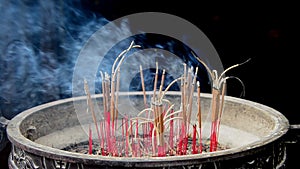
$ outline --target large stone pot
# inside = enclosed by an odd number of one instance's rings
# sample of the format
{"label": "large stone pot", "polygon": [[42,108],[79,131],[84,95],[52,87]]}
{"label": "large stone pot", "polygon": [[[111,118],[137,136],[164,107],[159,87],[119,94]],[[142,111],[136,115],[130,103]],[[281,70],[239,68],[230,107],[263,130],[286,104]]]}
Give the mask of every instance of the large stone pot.
{"label": "large stone pot", "polygon": [[[190,155],[162,157],[113,157],[83,154],[61,150],[65,147],[71,144],[87,141],[86,130],[84,126],[91,121],[78,116],[76,112],[81,106],[86,103],[86,97],[82,96],[48,103],[32,108],[21,113],[14,117],[9,123],[7,127],[8,138],[12,144],[12,148],[9,160],[9,166],[11,169],[22,168],[45,169],[85,169],[108,168],[199,168],[203,169],[208,168],[280,168],[284,166],[286,155],[286,151],[283,137],[289,129],[289,121],[279,112],[267,106],[247,100],[228,96],[225,96],[225,110],[222,116],[221,126],[220,131],[219,142],[231,148],[219,151]],[[120,94],[121,101],[123,96],[128,103],[122,104],[120,110],[126,111],[126,104],[137,105],[142,104],[142,99],[134,99],[140,97],[141,93],[133,93]],[[211,94],[202,94],[201,99],[203,118],[205,119],[210,108]],[[167,97],[171,100],[179,99],[177,92],[170,92]],[[100,94],[96,99],[102,99]]]}

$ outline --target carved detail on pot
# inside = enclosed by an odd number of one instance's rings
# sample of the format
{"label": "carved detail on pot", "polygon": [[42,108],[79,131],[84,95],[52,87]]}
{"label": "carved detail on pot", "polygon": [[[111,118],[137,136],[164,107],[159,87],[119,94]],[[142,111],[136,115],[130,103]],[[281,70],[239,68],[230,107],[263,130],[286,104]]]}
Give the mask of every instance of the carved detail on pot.
{"label": "carved detail on pot", "polygon": [[78,169],[84,169],[84,165],[80,163],[77,164]]}
{"label": "carved detail on pot", "polygon": [[14,146],[12,146],[12,157],[14,161],[16,166],[20,169],[39,169],[39,166],[35,164],[34,160],[28,155],[27,154],[25,151]]}
{"label": "carved detail on pot", "polygon": [[54,160],[54,165],[55,169],[69,169],[69,165],[70,166],[68,162],[63,161],[59,160]]}
{"label": "carved detail on pot", "polygon": [[[18,116],[10,121],[7,130],[8,137],[13,144],[12,150],[10,154],[9,163],[10,169],[88,169],[105,168],[109,169],[118,168],[145,168],[145,166],[153,165],[153,168],[162,169],[197,169],[226,168],[280,168],[285,167],[286,153],[286,149],[285,138],[281,138],[285,134],[288,129],[288,121],[276,111],[258,103],[254,104],[245,100],[228,97],[228,102],[225,102],[228,112],[223,117],[224,127],[221,131],[231,133],[230,137],[222,136],[224,142],[232,144],[232,149],[213,153],[212,156],[204,154],[203,159],[200,155],[194,156],[187,156],[183,158],[171,157],[166,158],[167,161],[161,160],[154,158],[139,161],[128,159],[109,157],[90,158],[85,155],[80,155],[72,156],[64,151],[54,151],[52,147],[61,147],[70,145],[73,141],[66,137],[65,143],[61,144],[64,139],[61,141],[54,139],[62,137],[60,131],[64,129],[72,131],[80,127],[74,108],[74,102],[77,104],[82,103],[86,104],[85,96],[77,98],[72,98],[45,105],[31,111],[27,111],[26,116]],[[211,96],[203,94],[202,100],[204,103],[203,109],[209,111]],[[37,136],[38,138],[31,140],[25,138],[31,130],[35,132],[32,136]],[[80,140],[87,136],[83,129],[75,139]],[[174,95],[168,96],[173,99],[180,99],[175,91]],[[133,104],[142,105],[141,100],[137,100]],[[62,120],[69,121],[62,126]],[[128,96],[136,96],[135,92],[130,95]],[[43,123],[50,125],[38,126]],[[126,106],[123,111],[129,111]],[[42,140],[52,138],[51,140],[44,141]],[[127,95],[119,95],[127,98]],[[68,132],[62,132],[63,136]],[[53,134],[60,137],[52,137]],[[238,136],[240,139],[233,139]],[[238,117],[242,121],[237,121]],[[37,126],[35,130],[32,126]],[[54,126],[50,130],[49,126]],[[39,144],[44,145],[40,148]]]}

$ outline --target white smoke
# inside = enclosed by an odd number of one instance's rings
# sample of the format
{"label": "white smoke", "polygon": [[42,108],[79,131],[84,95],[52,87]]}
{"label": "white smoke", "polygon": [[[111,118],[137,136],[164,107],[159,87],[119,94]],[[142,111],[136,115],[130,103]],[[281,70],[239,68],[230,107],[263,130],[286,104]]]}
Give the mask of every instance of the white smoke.
{"label": "white smoke", "polygon": [[79,0],[55,1],[33,1],[11,0],[1,0],[0,9],[1,13],[0,22],[0,101],[0,113],[9,119],[25,109],[47,102],[63,98],[70,97],[72,93],[71,88],[71,83],[73,68],[79,52],[86,40],[97,30],[108,21],[103,17],[90,12],[83,9]]}
{"label": "white smoke", "polygon": [[[97,43],[97,39],[90,40],[92,35],[109,22],[109,21],[99,14],[94,13],[84,8],[79,0],[41,1],[19,0],[0,0],[0,8],[1,12],[0,23],[0,110],[0,114],[10,119],[22,111],[37,105],[52,101],[69,97],[72,97],[72,86],[78,86],[84,92],[82,83],[84,78],[95,79],[90,83],[99,87],[99,78],[95,78],[96,74],[89,74],[89,67],[82,67],[78,70],[79,74],[76,74],[80,79],[77,84],[72,84],[72,80],[75,64],[78,63],[78,56],[88,40],[91,44],[91,48],[85,58],[86,63],[95,62],[102,48],[106,49],[110,46],[117,46],[110,49],[109,55],[103,56],[104,58],[99,65],[99,69],[109,73],[114,60],[121,51],[127,48],[130,43],[131,39],[127,39],[115,44],[116,39],[132,35],[130,29],[126,20],[115,26],[113,32],[104,28],[101,32],[101,36],[109,37],[107,41],[101,40],[101,43]],[[184,47],[174,45],[174,41],[161,38],[150,39],[142,34],[134,38],[137,39],[136,44],[142,45],[142,48],[155,48],[167,50],[178,55],[178,60],[172,60],[174,66],[178,66],[183,61],[190,65],[200,65],[191,57],[184,52],[191,50]],[[143,59],[137,63],[130,62],[138,68],[140,63],[148,61]],[[153,72],[145,70],[151,74],[144,77],[153,78]],[[165,78],[170,80],[174,79],[174,74]],[[95,88],[96,93],[102,90]],[[133,88],[139,88],[137,83]],[[201,73],[206,75],[206,70]],[[161,41],[158,44],[155,40]],[[85,77],[89,75],[94,77]]]}

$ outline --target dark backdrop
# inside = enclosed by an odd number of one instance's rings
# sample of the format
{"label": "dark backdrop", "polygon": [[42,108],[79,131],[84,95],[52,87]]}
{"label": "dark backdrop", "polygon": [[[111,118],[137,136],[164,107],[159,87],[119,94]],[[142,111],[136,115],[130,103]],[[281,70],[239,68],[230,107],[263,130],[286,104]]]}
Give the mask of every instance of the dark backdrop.
{"label": "dark backdrop", "polygon": [[[125,15],[141,12],[163,12],[175,15],[183,18],[194,24],[202,30],[210,40],[216,49],[225,68],[244,61],[251,58],[250,62],[243,66],[231,71],[229,75],[234,75],[238,77],[245,83],[246,89],[245,99],[250,100],[264,104],[276,109],[286,115],[292,124],[296,124],[300,123],[300,114],[297,109],[298,92],[296,79],[299,53],[297,49],[299,37],[299,29],[298,22],[299,13],[295,8],[295,4],[288,2],[276,3],[278,2],[256,3],[253,0],[252,3],[223,3],[212,1],[210,4],[196,1],[160,1],[156,0],[148,1],[127,1],[117,0],[100,2],[102,1],[86,0],[84,4],[90,9],[103,15],[110,20],[116,19]],[[236,90],[236,84],[232,84],[232,86],[228,85],[228,95],[239,96],[239,91]]]}

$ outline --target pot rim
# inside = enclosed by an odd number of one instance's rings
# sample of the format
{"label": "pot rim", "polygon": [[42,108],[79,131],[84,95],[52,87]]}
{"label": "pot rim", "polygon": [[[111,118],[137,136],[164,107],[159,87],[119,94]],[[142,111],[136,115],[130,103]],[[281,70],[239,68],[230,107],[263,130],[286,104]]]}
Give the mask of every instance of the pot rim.
{"label": "pot rim", "polygon": [[[121,165],[119,164],[127,165],[131,165],[134,163],[135,166],[140,165],[159,162],[159,166],[167,163],[174,162],[178,163],[191,160],[202,161],[212,161],[217,158],[221,157],[230,158],[247,154],[247,153],[254,149],[262,147],[278,139],[287,133],[289,127],[289,123],[286,117],[278,111],[272,108],[262,104],[248,100],[229,96],[225,96],[226,101],[244,104],[262,110],[262,112],[268,113],[276,122],[274,128],[270,134],[263,137],[259,140],[246,145],[213,152],[198,154],[192,154],[179,156],[157,157],[118,157],[100,156],[77,153],[62,150],[43,145],[30,140],[23,136],[19,128],[22,121],[24,119],[33,113],[40,110],[60,104],[70,102],[86,99],[86,96],[79,96],[70,98],[63,99],[47,103],[31,108],[20,113],[10,120],[7,126],[7,135],[10,142],[14,145],[28,152],[41,156],[58,160],[64,159],[65,161],[74,162],[78,162],[86,164],[93,164],[108,163],[111,165]],[[201,93],[201,98],[211,98],[211,93]],[[136,95],[141,93],[139,92],[120,93],[120,95]],[[167,95],[176,95],[179,93],[170,91]],[[101,94],[98,94],[93,97],[101,97]]]}

